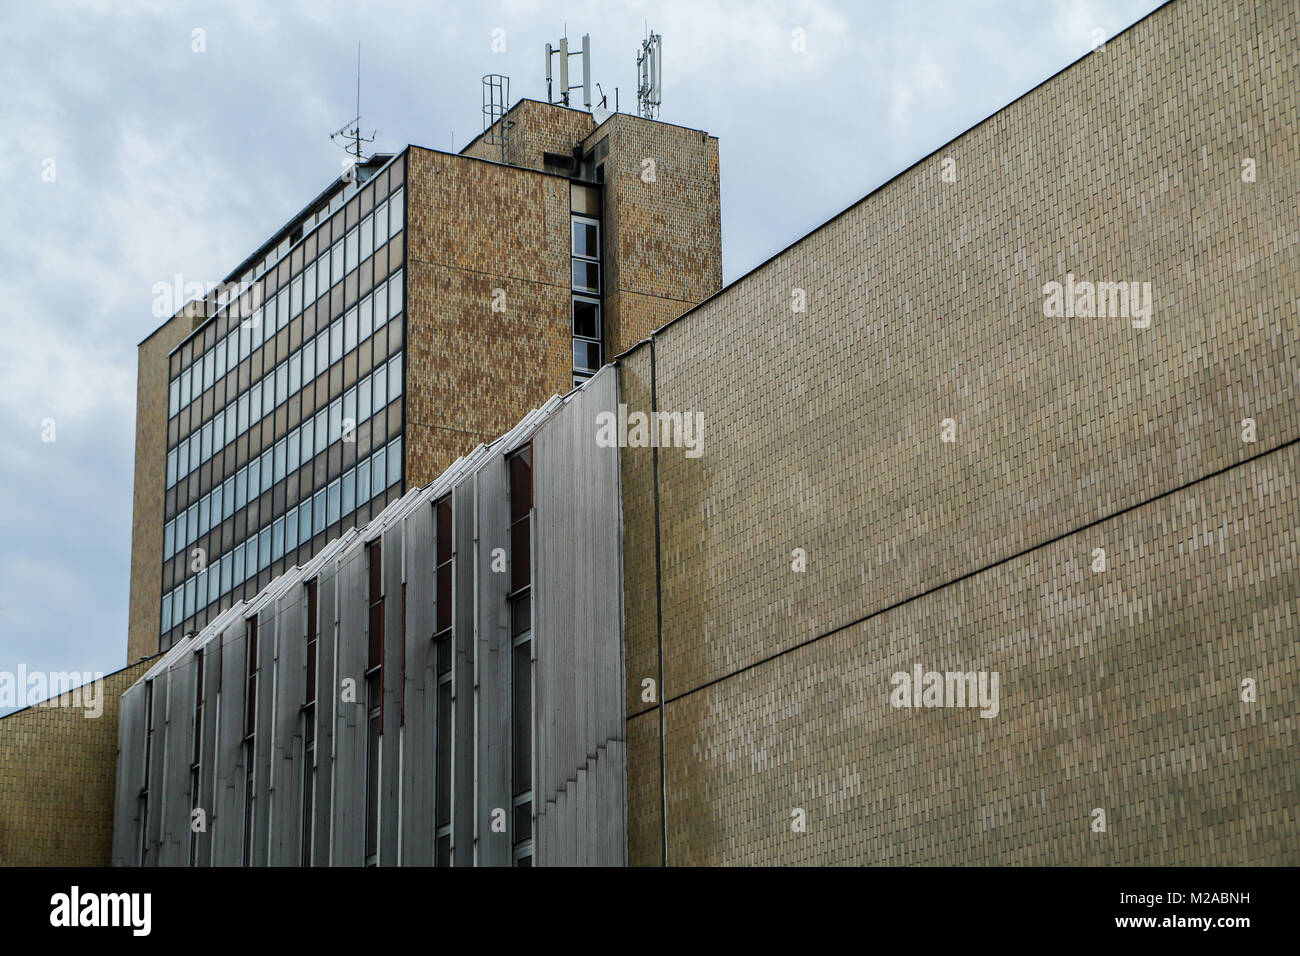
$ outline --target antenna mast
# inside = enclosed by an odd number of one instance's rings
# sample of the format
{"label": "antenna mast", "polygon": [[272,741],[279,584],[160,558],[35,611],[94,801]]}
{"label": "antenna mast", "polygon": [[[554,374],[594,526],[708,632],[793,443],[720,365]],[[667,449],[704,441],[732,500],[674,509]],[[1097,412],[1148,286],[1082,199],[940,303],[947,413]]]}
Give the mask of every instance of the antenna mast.
{"label": "antenna mast", "polygon": [[360,53],[361,45],[358,41],[357,48],[356,94],[356,116],[330,135],[331,141],[342,148],[353,157],[353,165],[360,164],[362,157],[362,143],[374,143],[377,130],[373,130],[369,137],[362,136],[360,123],[361,115],[360,103],[361,91],[360,66]]}
{"label": "antenna mast", "polygon": [[637,59],[638,73],[638,114],[648,119],[657,119],[662,100],[662,38],[660,34],[649,32],[647,27],[647,37],[643,42]]}

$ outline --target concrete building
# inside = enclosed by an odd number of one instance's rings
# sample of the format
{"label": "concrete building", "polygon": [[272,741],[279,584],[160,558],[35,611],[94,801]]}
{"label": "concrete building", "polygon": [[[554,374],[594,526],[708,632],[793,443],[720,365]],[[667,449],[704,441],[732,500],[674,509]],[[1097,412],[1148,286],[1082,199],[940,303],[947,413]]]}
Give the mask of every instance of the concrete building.
{"label": "concrete building", "polygon": [[[425,485],[477,444],[493,441],[530,409],[592,374],[609,356],[716,291],[722,285],[717,140],[703,133],[618,113],[597,126],[590,113],[524,100],[458,155],[411,146],[396,155],[373,157],[320,194],[202,299],[187,304],[140,344],[128,658],[133,661],[166,649],[294,566],[303,564],[349,527],[364,524],[410,487]],[[642,176],[646,158],[656,165],[652,180]]]}
{"label": "concrete building", "polygon": [[[754,270],[674,317],[651,311],[659,283],[690,262],[689,243],[636,205],[639,138],[657,127],[614,117],[601,197],[606,367],[571,391],[573,367],[558,364],[548,391],[456,459],[428,435],[427,471],[414,472],[410,411],[403,431],[406,475],[389,502],[252,591],[177,643],[122,697],[113,860],[125,864],[303,862],[318,864],[702,864],[1281,865],[1298,863],[1295,736],[1300,700],[1294,623],[1300,618],[1300,383],[1296,382],[1300,188],[1300,8],[1287,0],[1251,4],[1174,0],[899,175]],[[504,156],[532,169],[483,165],[497,175],[564,184],[554,216],[571,244],[575,189],[599,180],[597,151],[565,154],[569,113],[522,105],[542,134],[506,143]],[[416,350],[408,344],[404,400],[444,407],[448,393],[412,384]],[[471,383],[443,371],[444,346],[426,352],[429,381]],[[202,808],[209,828],[191,846],[188,819]],[[407,272],[416,241],[408,197]]]}

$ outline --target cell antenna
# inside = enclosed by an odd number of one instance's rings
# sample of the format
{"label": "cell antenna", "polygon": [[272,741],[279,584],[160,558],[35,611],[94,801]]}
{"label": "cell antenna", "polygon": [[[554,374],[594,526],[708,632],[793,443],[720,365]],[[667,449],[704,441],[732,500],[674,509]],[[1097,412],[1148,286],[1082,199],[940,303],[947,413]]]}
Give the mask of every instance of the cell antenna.
{"label": "cell antenna", "polygon": [[362,157],[362,143],[373,143],[378,131],[373,129],[369,137],[362,136],[360,122],[361,116],[360,99],[361,95],[360,60],[361,45],[358,41],[357,50],[356,95],[356,116],[330,135],[330,140],[354,157],[354,164],[360,164]]}
{"label": "cell antenna", "polygon": [[662,36],[649,31],[643,42],[637,58],[638,74],[638,114],[648,119],[657,119],[662,100]]}
{"label": "cell antenna", "polygon": [[[560,39],[558,46],[546,43],[546,77],[548,102],[554,105],[570,106],[570,91],[582,88],[583,94],[583,105],[588,110],[592,109],[591,46],[589,34],[583,34],[580,51],[570,52],[567,35]],[[582,84],[573,86],[569,86],[569,58],[573,56],[581,56]],[[558,56],[559,82],[558,90],[554,89],[553,60]]]}

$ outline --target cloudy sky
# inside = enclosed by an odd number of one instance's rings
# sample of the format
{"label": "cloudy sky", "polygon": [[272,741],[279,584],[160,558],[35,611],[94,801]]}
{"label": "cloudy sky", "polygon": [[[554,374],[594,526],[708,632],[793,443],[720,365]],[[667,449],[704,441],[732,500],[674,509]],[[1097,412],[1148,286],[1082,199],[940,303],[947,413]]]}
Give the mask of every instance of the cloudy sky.
{"label": "cloudy sky", "polygon": [[[635,54],[647,23],[664,37],[664,120],[709,131],[720,138],[724,279],[732,280],[1158,6],[1160,0],[879,0],[620,3],[616,2],[200,3],[50,3],[6,3],[0,11],[0,434],[0,670],[111,671],[125,665],[137,343],[155,328],[152,286],[179,273],[189,280],[218,281],[338,174],[342,154],[327,135],[354,115],[356,44],[360,40],[363,125],[379,132],[374,148],[394,152],[408,143],[457,150],[481,130],[480,76],[491,71],[511,76],[511,98],[545,98],[543,44],[591,34],[594,80],[627,111],[635,110]],[[492,50],[496,30],[504,30],[504,52]]]}

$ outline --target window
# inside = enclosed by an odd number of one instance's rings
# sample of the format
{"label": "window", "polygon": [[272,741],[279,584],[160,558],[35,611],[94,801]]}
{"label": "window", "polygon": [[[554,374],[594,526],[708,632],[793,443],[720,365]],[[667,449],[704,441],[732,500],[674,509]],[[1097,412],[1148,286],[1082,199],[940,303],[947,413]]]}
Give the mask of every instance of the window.
{"label": "window", "polygon": [[318,534],[324,531],[326,524],[326,515],[325,500],[326,492],[324,488],[315,493],[312,500],[313,534]]}
{"label": "window", "polygon": [[387,369],[388,383],[388,399],[390,403],[402,395],[402,355],[399,351],[388,363]]}
{"label": "window", "polygon": [[403,228],[404,210],[404,190],[400,188],[393,193],[388,203],[389,215],[389,237],[394,236]]}
{"label": "window", "polygon": [[401,312],[403,295],[403,274],[399,271],[388,281],[388,317],[392,318]]}
{"label": "window", "polygon": [[387,292],[387,284],[380,284],[374,291],[373,295],[374,301],[374,324],[373,328],[375,332],[384,325],[388,317]]}
{"label": "window", "polygon": [[343,347],[342,326],[342,319],[336,319],[331,325],[329,331],[329,361],[331,365],[341,359],[344,353]]}
{"label": "window", "polygon": [[600,259],[599,242],[599,226],[598,221],[575,216],[572,220],[572,255],[588,259]]}
{"label": "window", "polygon": [[573,350],[573,366],[575,387],[603,365],[603,331],[600,307],[600,255],[601,241],[599,220],[588,216],[572,215],[572,228]]}
{"label": "window", "polygon": [[359,257],[362,262],[371,255],[374,249],[374,224],[372,216],[367,216],[361,221],[360,228],[360,245]]}
{"label": "window", "polygon": [[343,329],[343,354],[348,354],[356,347],[358,340],[358,309],[354,307],[345,314]]}
{"label": "window", "polygon": [[345,238],[345,272],[350,272],[358,266],[358,229],[355,228],[348,232]]}
{"label": "window", "polygon": [[573,299],[573,327],[572,334],[576,337],[598,340],[602,337],[599,300],[587,297],[575,295]]}
{"label": "window", "polygon": [[374,214],[374,222],[375,232],[374,243],[376,250],[388,240],[388,202],[386,201],[378,206]]}
{"label": "window", "polygon": [[336,479],[329,484],[327,491],[327,522],[330,526],[334,524],[340,519],[340,479]]}
{"label": "window", "polygon": [[397,485],[401,478],[402,458],[401,449],[402,439],[400,435],[387,446],[387,486]]}
{"label": "window", "polygon": [[343,249],[344,241],[341,239],[334,244],[331,250],[331,285],[339,283],[343,278],[345,273]]}

